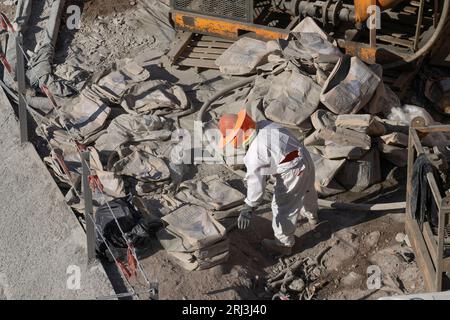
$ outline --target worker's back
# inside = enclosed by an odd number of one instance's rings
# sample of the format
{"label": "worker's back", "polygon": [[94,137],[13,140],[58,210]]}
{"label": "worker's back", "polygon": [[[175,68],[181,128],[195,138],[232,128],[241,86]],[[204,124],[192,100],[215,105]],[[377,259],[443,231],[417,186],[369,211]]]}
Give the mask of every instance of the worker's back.
{"label": "worker's back", "polygon": [[244,159],[245,164],[247,168],[258,167],[262,167],[262,175],[271,175],[285,172],[295,167],[301,166],[302,156],[286,163],[282,163],[286,156],[292,152],[298,150],[301,155],[305,155],[307,151],[303,144],[298,141],[289,130],[276,123],[265,120],[257,123],[257,130],[258,130],[256,138],[252,141]]}

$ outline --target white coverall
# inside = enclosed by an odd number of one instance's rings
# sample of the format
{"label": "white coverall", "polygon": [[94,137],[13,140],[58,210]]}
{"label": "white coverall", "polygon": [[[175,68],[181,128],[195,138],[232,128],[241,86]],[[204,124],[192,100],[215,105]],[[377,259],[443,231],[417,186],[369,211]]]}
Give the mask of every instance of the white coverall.
{"label": "white coverall", "polygon": [[[262,121],[257,124],[257,135],[251,143],[244,159],[247,170],[247,197],[245,201],[250,207],[257,207],[262,201],[265,191],[267,175],[273,175],[276,179],[276,183],[272,203],[273,219],[272,223],[274,234],[280,245],[291,247],[296,243],[294,235],[299,214],[309,219],[317,218],[318,202],[317,193],[314,186],[315,178],[314,164],[307,149],[285,128],[275,123],[268,121]],[[296,150],[299,151],[300,156],[289,162],[281,164],[287,155]]]}

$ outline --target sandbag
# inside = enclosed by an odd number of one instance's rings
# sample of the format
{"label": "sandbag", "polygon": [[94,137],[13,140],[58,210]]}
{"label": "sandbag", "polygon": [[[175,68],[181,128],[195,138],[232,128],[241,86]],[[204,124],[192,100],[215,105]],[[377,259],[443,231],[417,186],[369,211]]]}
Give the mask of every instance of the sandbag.
{"label": "sandbag", "polygon": [[390,145],[385,143],[380,139],[378,143],[378,148],[381,153],[381,156],[393,164],[398,167],[404,167],[407,165],[408,157],[408,149],[394,145]]}
{"label": "sandbag", "polygon": [[179,264],[188,270],[197,270],[209,268],[224,262],[228,259],[229,245],[226,235],[226,230],[222,225],[212,218],[209,211],[202,207],[191,205],[185,205],[162,218],[168,225],[157,233],[157,237],[161,244],[170,255],[174,257]]}
{"label": "sandbag", "polygon": [[391,133],[380,137],[380,138],[384,144],[391,145],[401,147],[407,147],[408,145],[408,135],[398,132],[394,132],[396,133]]}
{"label": "sandbag", "polygon": [[61,119],[60,120],[62,127],[67,127],[71,132],[74,135],[80,140],[82,140],[101,130],[110,114],[111,110],[93,91],[88,88],[83,91],[78,98],[74,99],[74,103],[65,105],[60,108]]}
{"label": "sandbag", "polygon": [[142,114],[165,115],[184,110],[188,108],[188,99],[182,88],[178,86],[169,84],[168,82],[161,80],[151,80],[137,85],[124,96],[121,106],[130,114]]}
{"label": "sandbag", "polygon": [[224,181],[220,179],[218,175],[214,175],[198,179],[182,182],[179,187],[179,192],[175,195],[176,199],[185,203],[189,203],[198,205],[208,209],[217,211],[230,209],[244,203],[245,195],[230,186]]}
{"label": "sandbag", "polygon": [[141,116],[137,115],[124,114],[119,116],[112,120],[105,133],[98,138],[95,144],[96,149],[100,151],[111,152],[117,150],[122,145],[126,143],[137,143],[145,141],[166,140],[172,136],[173,122],[163,117],[148,115]]}
{"label": "sandbag", "polygon": [[113,170],[116,175],[119,175],[132,177],[139,181],[150,182],[164,181],[170,179],[170,170],[164,161],[155,155],[140,149],[136,148],[130,154],[113,164]]}
{"label": "sandbag", "polygon": [[266,117],[271,120],[287,126],[300,126],[318,107],[320,100],[320,87],[310,78],[300,73],[295,67],[290,70],[287,70],[272,79],[271,85],[268,93],[264,99],[263,106]]}
{"label": "sandbag", "polygon": [[368,151],[371,147],[371,138],[367,134],[349,129],[337,127],[331,129],[327,128],[324,128],[317,130],[317,137],[325,141],[329,141],[333,142],[338,145],[347,146],[352,146],[361,148]]}
{"label": "sandbag", "polygon": [[266,62],[269,54],[279,49],[279,46],[273,41],[266,42],[246,37],[244,37],[235,42],[220,56],[216,59],[215,63],[219,68],[222,73],[230,75],[245,75],[254,72],[256,67]]}
{"label": "sandbag", "polygon": [[313,126],[316,130],[318,130],[322,128],[331,128],[335,126],[335,122],[337,117],[332,113],[323,109],[319,109],[312,114],[310,118]]}
{"label": "sandbag", "polygon": [[367,134],[370,136],[380,136],[385,134],[386,130],[383,124],[370,114],[356,114],[354,115],[338,115],[335,122],[336,126],[339,127],[350,129]]}
{"label": "sandbag", "polygon": [[344,146],[336,144],[332,142],[328,142],[325,146],[313,146],[317,151],[317,153],[330,160],[345,159],[354,160],[359,159],[368,151],[361,148],[353,146]]}
{"label": "sandbag", "polygon": [[316,188],[318,192],[322,186],[323,187],[328,186],[335,176],[339,170],[344,164],[347,161],[343,159],[339,160],[333,160],[327,159],[318,154],[314,153],[314,148],[308,147],[307,148],[310,153],[315,166],[315,172]]}
{"label": "sandbag", "polygon": [[381,181],[381,171],[379,157],[379,153],[377,149],[371,149],[364,157],[359,160],[353,161],[348,160],[336,175],[336,181],[349,190],[355,192],[360,192],[372,185]]}
{"label": "sandbag", "polygon": [[337,114],[343,114],[356,113],[362,109],[371,99],[378,86],[382,79],[377,75],[358,58],[345,55],[338,62],[323,87],[320,99],[323,104],[331,111]]}
{"label": "sandbag", "polygon": [[150,73],[139,65],[134,60],[127,59],[124,66],[113,71],[100,79],[97,84],[92,85],[92,89],[98,94],[114,103],[119,104],[124,94],[135,85],[146,80],[150,77]]}

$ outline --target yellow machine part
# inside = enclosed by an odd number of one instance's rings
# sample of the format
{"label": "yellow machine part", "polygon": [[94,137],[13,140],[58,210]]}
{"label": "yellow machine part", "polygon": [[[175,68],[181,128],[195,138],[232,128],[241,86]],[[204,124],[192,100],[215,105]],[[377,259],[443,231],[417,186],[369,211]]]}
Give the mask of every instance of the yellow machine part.
{"label": "yellow machine part", "polygon": [[287,39],[288,33],[281,29],[274,28],[270,28],[258,25],[218,18],[203,16],[196,14],[191,14],[184,12],[180,12],[174,11],[172,15],[176,26],[181,29],[193,32],[215,35],[220,37],[236,40],[242,32],[249,32],[254,33],[256,37],[263,39]]}
{"label": "yellow machine part", "polygon": [[355,0],[354,3],[355,10],[356,22],[363,22],[367,20],[370,14],[370,12],[368,12],[368,8],[373,5],[377,5],[380,9],[382,11],[393,7],[402,2],[405,2],[405,0]]}

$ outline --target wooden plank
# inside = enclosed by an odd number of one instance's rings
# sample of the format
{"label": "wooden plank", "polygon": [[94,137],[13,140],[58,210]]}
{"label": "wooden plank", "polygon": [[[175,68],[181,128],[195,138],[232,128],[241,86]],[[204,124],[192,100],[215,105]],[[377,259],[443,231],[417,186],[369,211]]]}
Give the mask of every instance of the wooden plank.
{"label": "wooden plank", "polygon": [[190,53],[191,52],[201,53],[212,54],[217,54],[219,55],[224,54],[222,53],[226,51],[224,49],[216,48],[198,47],[190,47],[186,49],[186,52]]}
{"label": "wooden plank", "polygon": [[[438,242],[437,251],[438,261],[436,267],[436,273],[435,286],[437,291],[441,291],[442,287],[444,266],[443,258],[444,250],[444,244],[446,221],[446,216],[448,213],[448,211],[444,210],[439,205],[439,209],[438,238]],[[434,183],[435,181],[433,176]],[[436,187],[437,189],[437,184]]]}
{"label": "wooden plank", "polygon": [[204,41],[209,41],[220,42],[232,44],[234,41],[232,40],[221,38],[205,35],[200,38]]}
{"label": "wooden plank", "polygon": [[431,188],[434,199],[439,210],[441,209],[442,199],[437,183],[434,176],[432,172],[428,172],[426,175],[430,188]]}
{"label": "wooden plank", "polygon": [[174,64],[189,44],[193,36],[193,33],[189,32],[181,32],[178,36],[174,45],[171,49],[167,55],[169,59],[170,63]]}
{"label": "wooden plank", "polygon": [[192,44],[194,46],[202,47],[217,48],[222,48],[227,49],[231,46],[230,45],[229,43],[213,42],[205,41],[201,40],[199,41],[193,41]]}
{"label": "wooden plank", "polygon": [[430,225],[428,222],[424,222],[423,229],[423,236],[433,262],[433,266],[434,264],[435,268],[438,262],[438,255],[437,257],[438,245],[436,239],[432,232]]}
{"label": "wooden plank", "polygon": [[419,154],[421,154],[425,153],[425,152],[419,138],[415,129],[414,129],[410,131],[410,134],[412,138],[412,142],[413,142],[415,148]]}
{"label": "wooden plank", "polygon": [[420,127],[414,129],[416,130],[423,133],[440,132],[450,132],[450,125],[436,125],[432,126],[426,127]]}
{"label": "wooden plank", "polygon": [[428,292],[435,292],[435,277],[436,273],[431,260],[425,243],[417,223],[416,221],[407,216],[406,219],[406,231],[413,247],[416,256],[416,260],[423,275],[426,288]]}
{"label": "wooden plank", "polygon": [[408,150],[407,171],[407,184],[406,188],[407,192],[406,197],[406,213],[407,217],[412,217],[411,208],[412,183],[413,169],[414,162],[416,151],[414,147],[412,133],[415,130],[412,128],[409,129],[408,146]]}
{"label": "wooden plank", "polygon": [[393,44],[395,44],[409,48],[411,48],[414,46],[414,42],[409,40],[403,39],[398,38],[387,35],[380,35],[376,38],[382,41],[387,42]]}
{"label": "wooden plank", "polygon": [[188,53],[187,52],[183,54],[182,57],[187,58],[196,58],[200,59],[213,60],[215,61],[220,55],[218,54],[214,54],[196,53],[194,52]]}
{"label": "wooden plank", "polygon": [[190,58],[186,58],[179,61],[178,64],[184,66],[196,67],[203,68],[215,69],[219,69],[219,67],[215,65],[214,61],[212,60],[206,60]]}

